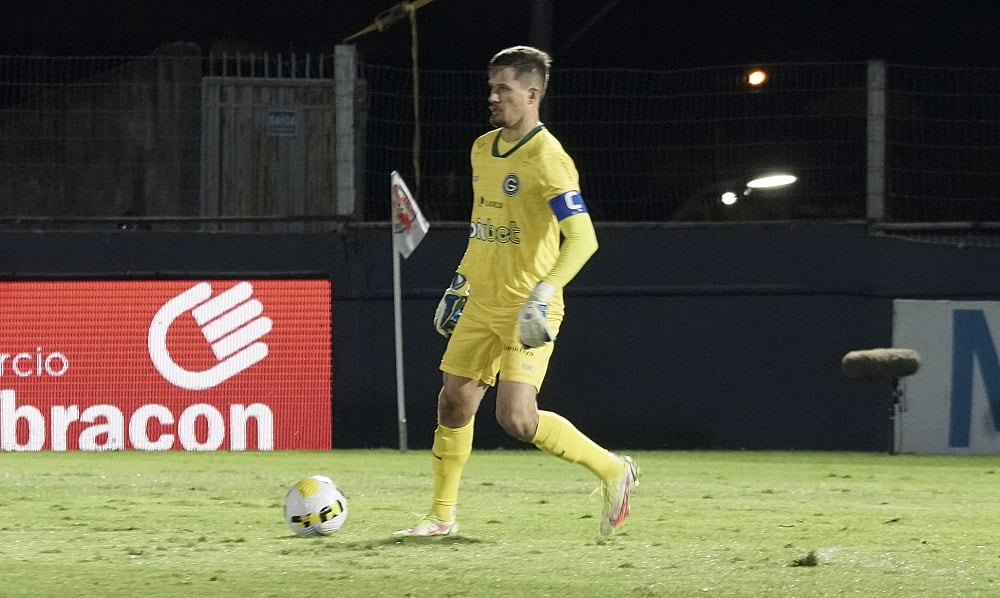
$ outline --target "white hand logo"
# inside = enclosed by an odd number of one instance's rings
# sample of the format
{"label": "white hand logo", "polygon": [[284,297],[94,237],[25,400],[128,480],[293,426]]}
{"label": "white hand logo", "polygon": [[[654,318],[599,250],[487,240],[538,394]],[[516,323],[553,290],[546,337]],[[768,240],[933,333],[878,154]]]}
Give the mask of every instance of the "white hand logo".
{"label": "white hand logo", "polygon": [[[165,379],[180,387],[190,390],[202,390],[214,387],[264,359],[268,354],[268,346],[263,342],[255,342],[272,330],[272,319],[260,316],[263,311],[263,305],[255,299],[250,299],[253,289],[249,282],[241,282],[210,300],[213,288],[206,282],[201,282],[166,302],[155,315],[149,329],[148,340],[149,353],[155,367]],[[173,360],[166,345],[167,331],[176,318],[189,310],[220,363],[205,371],[195,372],[184,369]]]}

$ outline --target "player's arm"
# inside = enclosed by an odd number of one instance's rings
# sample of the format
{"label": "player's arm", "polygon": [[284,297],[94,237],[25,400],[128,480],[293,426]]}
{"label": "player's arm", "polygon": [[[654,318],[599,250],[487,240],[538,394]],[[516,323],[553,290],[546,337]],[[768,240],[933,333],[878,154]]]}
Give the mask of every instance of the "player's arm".
{"label": "player's arm", "polygon": [[585,210],[571,215],[559,220],[559,228],[563,237],[558,257],[551,271],[545,276],[544,280],[557,288],[565,287],[579,272],[590,258],[598,250],[598,243],[595,230],[591,218]]}
{"label": "player's arm", "polygon": [[519,337],[523,345],[530,348],[538,346],[555,339],[547,322],[547,306],[553,295],[572,280],[598,248],[598,244],[593,224],[579,191],[572,190],[561,194],[551,199],[549,204],[559,223],[560,232],[564,238],[560,246],[559,254],[552,269],[534,288],[519,315]]}
{"label": "player's arm", "polygon": [[571,190],[552,198],[548,203],[559,224],[562,240],[557,258],[552,268],[539,284],[544,283],[552,288],[546,299],[551,297],[555,291],[564,287],[575,277],[598,248],[596,233],[585,204],[579,191]]}

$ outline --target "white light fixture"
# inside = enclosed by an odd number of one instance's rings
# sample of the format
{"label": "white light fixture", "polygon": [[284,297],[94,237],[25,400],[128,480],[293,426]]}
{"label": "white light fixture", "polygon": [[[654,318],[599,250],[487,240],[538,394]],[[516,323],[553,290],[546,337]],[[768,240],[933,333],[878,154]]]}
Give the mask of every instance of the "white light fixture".
{"label": "white light fixture", "polygon": [[731,191],[727,191],[721,194],[720,199],[721,203],[727,206],[734,205],[738,200],[737,194]]}
{"label": "white light fixture", "polygon": [[756,178],[746,183],[747,188],[752,189],[769,189],[781,187],[789,185],[797,181],[797,177],[793,175],[784,173],[778,173]]}

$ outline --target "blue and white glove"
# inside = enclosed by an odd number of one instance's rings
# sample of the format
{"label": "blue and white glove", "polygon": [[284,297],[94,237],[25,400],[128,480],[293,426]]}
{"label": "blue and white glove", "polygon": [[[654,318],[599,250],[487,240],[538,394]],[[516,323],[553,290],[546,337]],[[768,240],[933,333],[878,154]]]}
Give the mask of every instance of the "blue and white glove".
{"label": "blue and white glove", "polygon": [[527,348],[534,348],[556,339],[547,321],[547,315],[548,303],[556,291],[555,287],[544,281],[540,281],[532,291],[519,313],[518,326],[519,341]]}
{"label": "blue and white glove", "polygon": [[470,286],[464,275],[456,272],[449,287],[445,291],[436,309],[434,317],[434,325],[439,334],[447,338],[451,335],[468,299]]}

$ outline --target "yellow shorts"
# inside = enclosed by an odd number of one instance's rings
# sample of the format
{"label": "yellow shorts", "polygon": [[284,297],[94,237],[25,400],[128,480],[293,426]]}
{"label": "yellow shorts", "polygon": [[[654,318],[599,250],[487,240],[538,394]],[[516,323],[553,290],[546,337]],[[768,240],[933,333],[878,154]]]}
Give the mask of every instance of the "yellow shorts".
{"label": "yellow shorts", "polygon": [[[450,339],[440,365],[442,371],[455,375],[481,381],[490,386],[495,385],[498,377],[504,380],[531,384],[540,390],[554,346],[554,341],[533,349],[526,349],[518,340],[517,321],[520,308],[496,308],[484,309],[470,297]],[[558,331],[561,322],[561,314],[549,313],[549,324],[555,335]]]}

